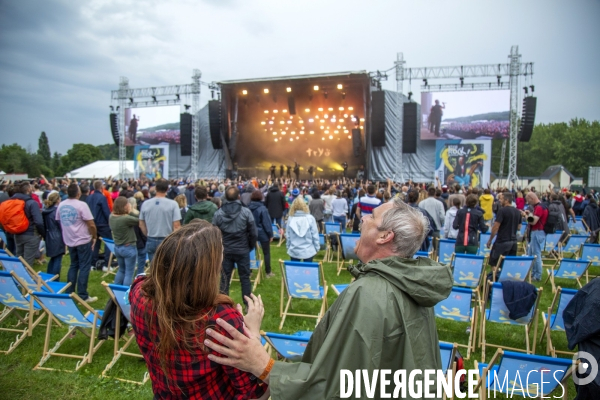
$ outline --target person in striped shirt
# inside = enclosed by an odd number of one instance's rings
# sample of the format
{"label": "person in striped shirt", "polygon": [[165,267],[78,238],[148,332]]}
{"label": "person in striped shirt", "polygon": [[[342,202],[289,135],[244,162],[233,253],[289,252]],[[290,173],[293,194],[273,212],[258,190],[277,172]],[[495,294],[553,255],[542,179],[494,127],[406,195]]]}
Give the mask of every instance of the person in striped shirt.
{"label": "person in striped shirt", "polygon": [[367,195],[360,198],[359,203],[357,209],[357,215],[359,219],[364,215],[372,214],[373,210],[381,204],[381,200],[376,197],[376,190],[375,186],[371,184],[367,188]]}

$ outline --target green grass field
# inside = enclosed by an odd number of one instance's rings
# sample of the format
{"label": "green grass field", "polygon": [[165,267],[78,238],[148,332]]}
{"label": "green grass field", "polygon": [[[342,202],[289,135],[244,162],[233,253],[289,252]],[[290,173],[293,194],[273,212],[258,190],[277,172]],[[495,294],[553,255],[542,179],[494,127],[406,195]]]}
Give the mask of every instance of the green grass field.
{"label": "green grass field", "polygon": [[[93,362],[74,373],[47,371],[32,371],[33,367],[39,362],[43,348],[45,328],[38,325],[31,337],[26,339],[11,355],[0,354],[0,399],[121,399],[124,395],[131,399],[144,399],[153,398],[150,381],[142,386],[125,383],[112,379],[100,379],[100,374],[113,357],[113,340],[106,341],[93,358]],[[288,259],[284,243],[280,248],[272,244],[272,268],[276,276],[261,282],[255,293],[261,294],[265,305],[265,315],[262,325],[262,330],[278,332],[281,274],[278,259]],[[488,342],[525,349],[524,330],[518,327],[490,325],[488,329]],[[122,357],[111,371],[113,376],[136,380],[140,380],[146,369],[143,361],[129,357]],[[438,319],[437,324],[440,341],[466,343],[468,338],[467,325]],[[97,309],[103,309],[108,299],[108,294],[101,285],[103,272],[92,271],[89,280],[89,291],[91,296],[98,296],[99,300],[91,305]],[[296,317],[287,317],[282,333],[291,333],[300,330],[314,330],[315,320]],[[350,283],[351,276],[345,269],[337,277],[335,263],[324,263],[326,284]],[[61,352],[77,352],[82,355],[88,342],[83,335],[79,334],[62,345]],[[45,365],[50,367],[74,369],[75,359],[52,359]],[[540,309],[546,311],[552,301],[553,295],[549,281],[543,290]],[[294,309],[295,312],[317,312],[320,305],[309,301],[300,301]],[[568,350],[565,333],[555,333],[552,338],[558,350]],[[6,349],[15,338],[13,334],[2,332],[0,336],[0,349]],[[465,363],[466,368],[472,368],[475,360],[481,361],[481,350],[477,349]],[[67,328],[53,328],[51,347],[65,333]],[[234,301],[241,302],[239,282],[233,282],[231,292]],[[557,285],[572,288],[577,288],[576,281],[557,280]],[[69,260],[68,255],[63,259],[62,280],[66,279]],[[336,299],[336,294],[329,289],[328,300],[330,306]],[[536,354],[545,354],[545,343],[536,346]],[[569,399],[576,397],[572,380],[569,386]],[[488,348],[486,356],[488,362],[496,349]],[[538,341],[542,331],[542,320],[540,316],[538,327]],[[590,271],[594,276],[600,273],[597,267]],[[114,277],[109,276],[103,279],[110,283]],[[130,349],[138,351],[135,343]],[[36,269],[45,271],[45,265]],[[322,259],[322,251],[316,258]],[[461,353],[466,356],[466,350]]]}

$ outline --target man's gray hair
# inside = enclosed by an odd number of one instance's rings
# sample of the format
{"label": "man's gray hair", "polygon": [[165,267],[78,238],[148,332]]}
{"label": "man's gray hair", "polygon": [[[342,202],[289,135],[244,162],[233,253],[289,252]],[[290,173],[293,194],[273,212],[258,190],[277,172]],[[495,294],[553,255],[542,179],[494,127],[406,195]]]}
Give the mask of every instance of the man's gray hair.
{"label": "man's gray hair", "polygon": [[419,210],[408,205],[398,198],[394,198],[391,202],[393,207],[382,214],[382,224],[377,228],[381,231],[391,231],[394,233],[393,246],[394,253],[402,257],[409,258],[415,254],[423,242],[430,229],[428,220]]}

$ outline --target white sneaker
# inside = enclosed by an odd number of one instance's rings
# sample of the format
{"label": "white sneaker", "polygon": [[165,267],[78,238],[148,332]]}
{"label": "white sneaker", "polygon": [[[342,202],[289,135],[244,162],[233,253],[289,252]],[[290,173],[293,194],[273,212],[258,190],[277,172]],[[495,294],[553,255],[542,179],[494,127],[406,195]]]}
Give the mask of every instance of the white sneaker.
{"label": "white sneaker", "polygon": [[108,272],[109,270],[107,266],[103,266],[102,269],[103,272]]}
{"label": "white sneaker", "polygon": [[98,300],[98,297],[88,297],[85,301],[85,302],[90,303],[94,302]]}

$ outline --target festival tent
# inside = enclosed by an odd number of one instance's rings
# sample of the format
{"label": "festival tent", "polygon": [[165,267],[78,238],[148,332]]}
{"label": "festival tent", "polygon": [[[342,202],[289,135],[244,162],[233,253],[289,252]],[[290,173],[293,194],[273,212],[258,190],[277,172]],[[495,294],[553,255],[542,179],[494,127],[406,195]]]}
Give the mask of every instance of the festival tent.
{"label": "festival tent", "polygon": [[[111,161],[97,161],[74,170],[66,174],[68,178],[87,179],[115,177],[119,177],[119,160]],[[134,165],[134,161],[125,161],[125,168],[123,172],[124,178],[133,178]]]}

